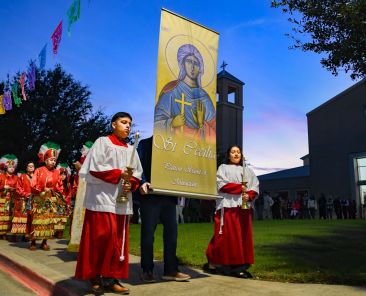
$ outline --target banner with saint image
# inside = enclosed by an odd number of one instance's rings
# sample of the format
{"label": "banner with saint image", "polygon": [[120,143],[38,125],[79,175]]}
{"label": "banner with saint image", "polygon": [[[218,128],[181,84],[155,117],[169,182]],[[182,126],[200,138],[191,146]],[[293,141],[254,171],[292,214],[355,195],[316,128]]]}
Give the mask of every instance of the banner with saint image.
{"label": "banner with saint image", "polygon": [[154,191],[158,193],[207,199],[215,198],[217,193],[216,184],[216,76],[218,41],[219,34],[201,25],[163,9],[161,15],[155,105],[151,181]]}

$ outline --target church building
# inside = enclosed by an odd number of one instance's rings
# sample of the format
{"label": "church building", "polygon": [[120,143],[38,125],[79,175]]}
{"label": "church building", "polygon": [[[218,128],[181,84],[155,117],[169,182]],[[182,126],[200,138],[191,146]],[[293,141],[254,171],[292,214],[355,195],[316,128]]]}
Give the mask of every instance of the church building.
{"label": "church building", "polygon": [[268,191],[272,194],[286,195],[291,199],[304,194],[314,194],[317,199],[321,193],[334,198],[349,199],[356,200],[357,212],[360,213],[362,205],[366,202],[366,78],[357,83],[308,113],[307,112],[309,154],[303,157],[304,165],[300,167],[259,176],[261,191]]}

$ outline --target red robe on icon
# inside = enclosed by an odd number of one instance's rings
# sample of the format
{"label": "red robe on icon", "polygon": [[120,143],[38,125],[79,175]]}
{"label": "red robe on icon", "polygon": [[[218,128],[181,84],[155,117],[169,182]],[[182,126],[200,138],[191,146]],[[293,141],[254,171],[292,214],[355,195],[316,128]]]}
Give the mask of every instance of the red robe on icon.
{"label": "red robe on icon", "polygon": [[[209,263],[216,265],[241,265],[254,263],[254,255],[252,225],[252,209],[241,209],[242,201],[241,193],[242,189],[243,171],[243,167],[239,165],[229,164],[222,164],[217,171],[217,184],[220,197],[216,201],[216,211],[214,221],[215,224],[214,235],[210,242],[206,251],[206,255]],[[259,191],[259,182],[253,171],[247,167],[245,169],[245,180],[247,182],[247,193],[251,201],[254,200]]]}

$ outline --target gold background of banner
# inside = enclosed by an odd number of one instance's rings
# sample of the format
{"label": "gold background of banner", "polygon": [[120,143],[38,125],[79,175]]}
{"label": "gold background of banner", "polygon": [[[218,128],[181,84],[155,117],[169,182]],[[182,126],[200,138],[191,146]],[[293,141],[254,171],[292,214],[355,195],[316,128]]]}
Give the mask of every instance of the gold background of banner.
{"label": "gold background of banner", "polygon": [[[154,120],[154,130],[151,178],[152,188],[168,190],[174,195],[184,195],[184,192],[191,193],[197,193],[197,198],[211,198],[199,196],[199,194],[212,195],[212,199],[217,194],[216,183],[216,124],[212,129],[209,137],[205,129],[204,136],[193,136],[178,128],[173,132],[157,127]],[[201,78],[201,85],[200,89],[204,90],[205,102],[209,101],[211,108],[205,107],[205,112],[215,113],[214,118],[216,123],[216,80],[218,37],[217,33],[168,11],[162,9],[160,27],[155,103],[157,107],[163,89],[170,83],[177,84],[179,69],[177,54],[178,50],[182,45],[191,44],[198,50],[202,57],[204,66],[204,72]],[[192,107],[187,106],[183,112],[188,116],[187,112],[192,112]],[[201,133],[198,128],[192,132]],[[180,109],[181,103],[175,103]],[[182,100],[178,95],[175,99]],[[170,102],[175,102],[173,96]],[[193,108],[193,114],[197,110]]]}

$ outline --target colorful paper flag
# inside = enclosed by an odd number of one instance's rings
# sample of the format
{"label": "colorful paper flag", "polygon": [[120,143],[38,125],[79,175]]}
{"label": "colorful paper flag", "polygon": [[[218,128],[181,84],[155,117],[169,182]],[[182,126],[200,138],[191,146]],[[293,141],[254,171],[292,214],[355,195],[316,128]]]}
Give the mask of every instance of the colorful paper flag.
{"label": "colorful paper flag", "polygon": [[62,25],[63,21],[61,20],[51,37],[53,45],[53,51],[54,55],[56,55],[58,50],[59,45],[61,41],[62,35]]}
{"label": "colorful paper flag", "polygon": [[46,64],[46,56],[47,44],[45,44],[38,56],[39,59],[40,69],[43,70]]}
{"label": "colorful paper flag", "polygon": [[12,102],[10,90],[6,90],[4,93],[3,97],[2,104],[5,110],[8,111],[12,109]]}
{"label": "colorful paper flag", "polygon": [[68,34],[70,37],[71,33],[71,25],[77,21],[80,17],[80,0],[74,0],[67,12],[68,20]]}
{"label": "colorful paper flag", "polygon": [[12,86],[12,94],[14,102],[14,103],[18,108],[22,104],[21,100],[18,96],[17,94],[18,90],[18,83],[14,83]]}
{"label": "colorful paper flag", "polygon": [[27,74],[28,88],[30,91],[34,91],[35,89],[36,71],[36,67],[33,61],[32,61],[29,66]]}
{"label": "colorful paper flag", "polygon": [[19,81],[21,88],[21,92],[23,97],[23,101],[24,99],[26,102],[27,98],[25,92],[25,87],[24,89],[25,83],[26,74],[27,73],[23,72],[20,77],[19,80]]}

